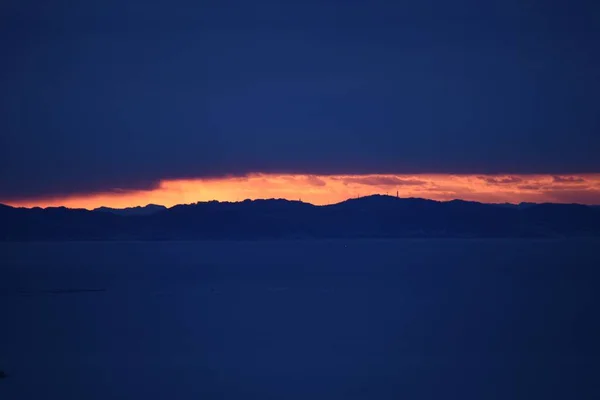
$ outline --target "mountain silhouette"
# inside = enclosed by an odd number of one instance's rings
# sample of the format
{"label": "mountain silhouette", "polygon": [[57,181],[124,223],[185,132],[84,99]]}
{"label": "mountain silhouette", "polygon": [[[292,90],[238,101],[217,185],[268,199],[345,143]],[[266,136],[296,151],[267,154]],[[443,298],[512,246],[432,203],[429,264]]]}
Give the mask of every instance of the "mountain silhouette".
{"label": "mountain silhouette", "polygon": [[121,209],[105,207],[100,207],[92,210],[98,212],[107,212],[119,215],[127,216],[140,215],[149,215],[167,209],[165,206],[152,204],[149,204],[145,206],[130,207]]}
{"label": "mountain silhouette", "polygon": [[59,240],[177,240],[224,239],[334,238],[459,237],[475,238],[514,237],[600,237],[600,208],[574,204],[536,204],[528,203],[520,205],[488,204],[458,200],[444,202],[414,198],[401,198],[379,195],[374,195],[325,206],[316,206],[308,203],[278,199],[225,202],[212,201],[186,205],[178,205],[167,209],[154,205],[123,210],[103,208],[92,211],[66,208],[17,208],[0,205],[0,240],[9,241]]}

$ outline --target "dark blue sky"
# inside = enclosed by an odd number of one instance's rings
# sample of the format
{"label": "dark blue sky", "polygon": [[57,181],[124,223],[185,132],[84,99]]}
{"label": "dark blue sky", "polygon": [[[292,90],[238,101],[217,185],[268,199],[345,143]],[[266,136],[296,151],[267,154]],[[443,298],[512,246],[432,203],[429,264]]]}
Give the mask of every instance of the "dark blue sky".
{"label": "dark blue sky", "polygon": [[112,188],[148,188],[160,179],[241,174],[249,172],[346,173],[566,173],[600,172],[600,6],[593,1],[511,0],[339,1],[156,1],[111,0],[70,2],[64,1],[4,0],[0,5],[0,199],[108,190]]}

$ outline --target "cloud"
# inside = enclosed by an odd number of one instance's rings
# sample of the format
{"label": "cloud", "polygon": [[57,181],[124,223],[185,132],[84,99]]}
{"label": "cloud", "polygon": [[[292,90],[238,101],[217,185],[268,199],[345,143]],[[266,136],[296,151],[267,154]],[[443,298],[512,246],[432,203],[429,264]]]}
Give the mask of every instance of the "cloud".
{"label": "cloud", "polygon": [[540,190],[544,188],[545,187],[541,185],[531,184],[527,184],[525,185],[518,185],[517,188],[521,190],[525,190],[536,191]]}
{"label": "cloud", "polygon": [[344,177],[340,179],[346,184],[356,184],[372,186],[422,186],[427,184],[427,182],[422,180],[412,179],[404,179],[392,176],[359,176],[355,177]]}
{"label": "cloud", "polygon": [[560,190],[554,190],[553,189],[540,192],[546,202],[592,204],[600,205],[600,189],[578,190],[570,190],[566,189]]}
{"label": "cloud", "polygon": [[566,191],[573,190],[585,190],[592,189],[592,186],[585,184],[551,184],[546,186],[546,188],[550,190],[568,190]]}
{"label": "cloud", "polygon": [[575,176],[553,176],[553,182],[558,183],[580,183],[587,182],[583,178]]}
{"label": "cloud", "polygon": [[305,179],[311,186],[315,186],[320,187],[326,186],[326,182],[318,177],[313,175],[310,175],[305,178]]}
{"label": "cloud", "polygon": [[523,179],[519,177],[514,176],[510,176],[502,178],[494,177],[489,177],[481,176],[478,178],[489,184],[494,185],[501,185],[519,183],[523,182]]}

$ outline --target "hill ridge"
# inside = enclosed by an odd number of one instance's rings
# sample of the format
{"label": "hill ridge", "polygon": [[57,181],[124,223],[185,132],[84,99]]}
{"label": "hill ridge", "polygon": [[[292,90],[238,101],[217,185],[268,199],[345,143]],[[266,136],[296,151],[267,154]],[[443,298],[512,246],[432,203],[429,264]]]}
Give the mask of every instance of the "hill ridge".
{"label": "hill ridge", "polygon": [[169,207],[157,206],[145,211],[145,207],[134,208],[138,213],[112,211],[59,208],[15,208],[8,206],[0,207],[0,240],[26,241],[35,240],[180,240],[221,239],[347,238],[442,237],[600,237],[600,208],[575,204],[558,204],[552,203],[520,205],[490,204],[460,200],[438,201],[419,198],[399,198],[382,194],[350,199],[331,205],[318,206],[296,200],[276,199],[262,199],[233,202],[208,201]]}

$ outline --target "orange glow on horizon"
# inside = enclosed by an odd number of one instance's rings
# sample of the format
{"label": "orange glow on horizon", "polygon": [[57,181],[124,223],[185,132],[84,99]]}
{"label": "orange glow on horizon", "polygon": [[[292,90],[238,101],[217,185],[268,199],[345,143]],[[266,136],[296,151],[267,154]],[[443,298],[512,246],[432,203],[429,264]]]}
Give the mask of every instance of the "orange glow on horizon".
{"label": "orange glow on horizon", "polygon": [[9,205],[23,207],[39,207],[61,206],[91,209],[103,206],[120,208],[151,204],[159,204],[168,206],[214,200],[223,201],[241,201],[246,199],[277,198],[300,200],[318,205],[332,204],[354,197],[375,194],[386,194],[403,197],[419,197],[436,200],[446,200],[459,199],[495,203],[543,202],[600,204],[600,174],[564,175],[452,175],[433,174],[413,175],[380,174],[362,175],[311,175],[289,174],[251,174],[244,177],[235,177],[200,179],[162,180],[155,189],[111,192],[48,198],[40,198],[1,202]]}

